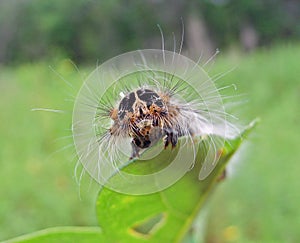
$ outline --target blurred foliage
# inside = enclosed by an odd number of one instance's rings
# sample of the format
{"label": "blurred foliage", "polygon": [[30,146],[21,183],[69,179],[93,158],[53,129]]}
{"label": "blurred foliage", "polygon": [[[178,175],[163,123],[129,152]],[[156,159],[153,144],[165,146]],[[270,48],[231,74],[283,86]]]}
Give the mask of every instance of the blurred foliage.
{"label": "blurred foliage", "polygon": [[300,15],[300,1],[278,0],[267,0],[263,1],[259,0],[213,0],[211,1],[207,0],[205,1],[200,1],[199,7],[210,30],[221,45],[228,45],[232,41],[237,40],[242,27],[247,24],[251,24],[258,33],[261,45],[271,44],[272,42],[289,37],[300,38],[300,29],[297,20]]}
{"label": "blurred foliage", "polygon": [[224,47],[229,45],[233,42],[238,42],[241,29],[246,25],[251,25],[258,35],[260,45],[266,45],[283,38],[300,38],[300,28],[297,20],[300,15],[300,2],[296,0],[268,0],[264,1],[256,0],[199,0],[185,1],[181,0],[169,1],[152,0],[142,1],[137,0],[129,1],[118,0],[108,1],[82,0],[54,0],[50,1],[28,0],[0,1],[0,63],[10,63],[41,59],[55,56],[62,54],[78,62],[89,62],[102,61],[117,54],[140,48],[151,48],[159,33],[156,24],[160,24],[177,33],[181,32],[180,18],[183,17],[184,23],[192,14],[203,20],[216,47]]}
{"label": "blurred foliage", "polygon": [[261,117],[261,122],[255,130],[256,134],[242,148],[241,157],[237,157],[233,168],[234,176],[223,184],[213,196],[209,206],[210,213],[206,220],[207,224],[206,231],[206,242],[299,242],[300,236],[300,208],[299,180],[300,168],[299,160],[300,156],[299,144],[300,140],[299,132],[300,128],[300,87],[298,67],[300,52],[299,46],[284,45],[279,48],[272,48],[272,50],[261,50],[252,54],[246,58],[238,55],[222,55],[217,60],[214,67],[213,73],[219,73],[233,66],[239,66],[236,70],[222,78],[223,82],[230,84],[236,80],[240,93],[246,93],[249,98],[249,103],[241,106],[245,109],[240,117],[250,118],[256,115]]}
{"label": "blurred foliage", "polygon": [[[98,188],[89,186],[90,179],[78,186],[74,177],[74,169],[76,160],[70,128],[73,102],[72,98],[82,83],[81,77],[72,64],[66,60],[51,64],[55,72],[48,67],[50,63],[28,64],[21,65],[17,68],[7,67],[0,67],[0,88],[1,92],[0,103],[0,164],[1,168],[0,173],[1,182],[0,193],[0,241],[4,239],[47,227],[62,225],[91,225],[96,224],[94,205]],[[58,113],[30,110],[39,107],[61,109],[63,113]],[[71,82],[70,87],[61,79],[59,75]],[[80,74],[84,76],[83,69]]]}
{"label": "blurred foliage", "polygon": [[[300,130],[300,87],[298,70],[300,54],[300,44],[292,46],[285,45],[269,50],[261,50],[246,56],[238,52],[222,53],[210,68],[210,76],[226,73],[218,82],[223,85],[236,84],[240,94],[247,94],[247,97],[238,97],[239,117],[249,120],[256,116],[261,117],[261,122],[249,140],[241,148],[243,152],[236,159],[240,163],[232,165],[236,174],[222,183],[209,202],[209,217],[204,220],[206,224],[206,242],[298,242],[300,238],[299,227],[300,182],[299,178],[300,168],[299,158]],[[97,186],[89,190],[89,179],[83,179],[80,186],[76,185],[73,175],[76,160],[69,129],[71,127],[72,99],[82,83],[82,79],[86,78],[93,68],[80,68],[80,74],[67,59],[54,63],[24,64],[17,67],[0,67],[0,88],[1,92],[0,113],[0,176],[1,180],[0,195],[0,241],[48,227],[61,225],[96,226],[95,205]],[[30,112],[30,109],[37,107],[63,109],[65,113]],[[195,230],[194,233],[201,237],[203,232]],[[71,84],[66,85],[60,76]],[[226,72],[237,65],[233,72]],[[78,189],[83,195],[81,201]],[[54,71],[49,68],[49,64],[53,67]],[[248,103],[243,102],[249,99]],[[86,182],[86,187],[82,186]]]}

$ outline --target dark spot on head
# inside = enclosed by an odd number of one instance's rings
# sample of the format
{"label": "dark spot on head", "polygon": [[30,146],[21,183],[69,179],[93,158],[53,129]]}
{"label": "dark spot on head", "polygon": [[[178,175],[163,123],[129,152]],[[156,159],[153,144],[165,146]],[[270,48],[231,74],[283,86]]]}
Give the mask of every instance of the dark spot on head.
{"label": "dark spot on head", "polygon": [[131,92],[122,99],[119,105],[118,112],[118,118],[122,120],[127,112],[133,112],[133,105],[135,101],[135,96],[134,92]]}
{"label": "dark spot on head", "polygon": [[144,114],[142,109],[143,108],[139,107],[139,112],[141,117],[143,114]]}
{"label": "dark spot on head", "polygon": [[150,146],[151,142],[149,139],[149,137],[135,137],[133,140],[134,144],[139,147],[142,148],[148,148]]}
{"label": "dark spot on head", "polygon": [[163,103],[161,99],[157,93],[149,89],[139,89],[138,91],[137,89],[137,94],[140,100],[144,101],[149,109],[150,107],[153,103],[162,108],[163,107]]}
{"label": "dark spot on head", "polygon": [[161,108],[164,106],[162,100],[160,98],[154,101],[155,106],[156,105],[160,107]]}
{"label": "dark spot on head", "polygon": [[134,138],[134,140],[133,140],[135,144],[139,147],[140,147],[141,143],[141,142],[138,138]]}
{"label": "dark spot on head", "polygon": [[150,146],[151,142],[150,140],[146,140],[145,139],[143,148],[146,148]]}

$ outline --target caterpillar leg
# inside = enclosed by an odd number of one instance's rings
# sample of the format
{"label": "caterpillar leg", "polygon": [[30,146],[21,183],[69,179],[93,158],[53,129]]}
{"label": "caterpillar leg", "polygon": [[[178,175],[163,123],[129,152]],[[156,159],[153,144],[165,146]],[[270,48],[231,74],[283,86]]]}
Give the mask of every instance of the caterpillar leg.
{"label": "caterpillar leg", "polygon": [[175,130],[170,128],[166,128],[168,129],[164,129],[166,130],[164,131],[166,135],[165,141],[164,145],[166,149],[170,143],[173,149],[177,144],[178,140],[178,132]]}
{"label": "caterpillar leg", "polygon": [[133,139],[131,143],[132,151],[130,159],[136,158],[139,157],[139,151],[141,150],[135,143]]}

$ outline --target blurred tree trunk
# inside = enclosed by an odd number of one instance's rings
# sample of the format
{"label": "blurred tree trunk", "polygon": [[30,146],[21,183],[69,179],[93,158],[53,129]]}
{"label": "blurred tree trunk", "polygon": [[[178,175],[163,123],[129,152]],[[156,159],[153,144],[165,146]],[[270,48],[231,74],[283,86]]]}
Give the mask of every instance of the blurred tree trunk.
{"label": "blurred tree trunk", "polygon": [[249,52],[254,50],[257,46],[259,42],[259,37],[257,32],[253,26],[253,25],[250,24],[248,23],[242,26],[240,30],[240,41],[243,48],[246,52]]}
{"label": "blurred tree trunk", "polygon": [[201,55],[201,60],[205,62],[208,59],[215,53],[215,49],[216,49],[215,45],[210,37],[208,32],[206,26],[205,22],[199,17],[194,15],[190,15],[187,20],[187,31],[186,36],[188,52],[189,52],[189,56],[195,60],[197,60]]}
{"label": "blurred tree trunk", "polygon": [[0,1],[0,5],[1,13],[14,13],[13,15],[9,14],[3,14],[0,18],[0,63],[6,62],[9,57],[9,50],[11,42],[15,39],[15,36],[17,32],[18,26],[17,19],[19,7],[18,8],[17,2],[13,1]]}

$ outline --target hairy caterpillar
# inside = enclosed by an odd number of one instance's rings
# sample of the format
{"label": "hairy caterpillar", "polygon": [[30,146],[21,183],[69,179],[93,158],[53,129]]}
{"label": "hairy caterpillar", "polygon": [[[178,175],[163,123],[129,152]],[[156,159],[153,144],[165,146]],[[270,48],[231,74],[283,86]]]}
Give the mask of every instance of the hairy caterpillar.
{"label": "hairy caterpillar", "polygon": [[[164,50],[150,50],[140,50],[123,54],[104,63],[93,72],[83,85],[76,99],[73,116],[73,135],[80,162],[96,181],[118,191],[137,194],[150,193],[165,188],[175,182],[192,167],[195,159],[197,138],[194,137],[200,137],[206,148],[206,155],[199,175],[199,179],[205,179],[214,168],[219,158],[219,152],[225,140],[239,135],[239,128],[227,120],[228,116],[224,108],[222,98],[213,81],[199,65],[188,58],[178,53]],[[154,147],[159,150],[169,146],[176,147],[178,138],[182,138],[186,141],[181,143],[178,155],[182,161],[174,162],[179,169],[180,173],[174,173],[173,169],[165,169],[163,174],[156,173],[149,175],[131,175],[118,170],[131,159],[138,157],[147,149]],[[112,183],[108,182],[109,178],[117,172],[120,174],[119,179]],[[152,157],[156,156],[158,152],[155,152]]]}

